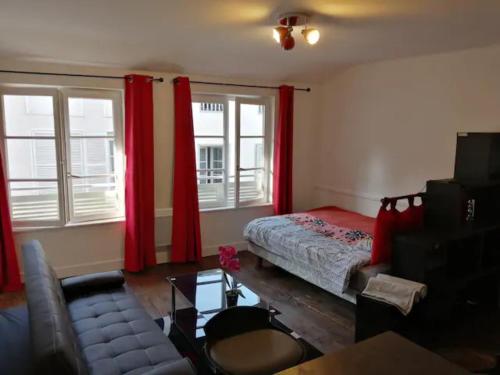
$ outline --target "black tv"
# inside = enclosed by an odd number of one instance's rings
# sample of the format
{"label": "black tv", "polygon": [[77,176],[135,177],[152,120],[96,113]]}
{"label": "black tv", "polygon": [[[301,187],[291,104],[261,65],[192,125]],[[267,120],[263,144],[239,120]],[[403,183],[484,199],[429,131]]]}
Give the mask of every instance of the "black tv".
{"label": "black tv", "polygon": [[457,140],[455,164],[454,179],[461,182],[476,183],[500,182],[500,133],[488,133],[462,132],[457,134]]}

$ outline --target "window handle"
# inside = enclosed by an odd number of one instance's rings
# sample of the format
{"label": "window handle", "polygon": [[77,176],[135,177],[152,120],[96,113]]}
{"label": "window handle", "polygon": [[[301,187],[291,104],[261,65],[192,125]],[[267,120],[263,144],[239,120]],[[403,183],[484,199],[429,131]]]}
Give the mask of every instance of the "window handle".
{"label": "window handle", "polygon": [[241,171],[249,171],[254,169],[251,168],[244,168],[238,167],[238,170]]}
{"label": "window handle", "polygon": [[76,178],[84,178],[84,177],[79,175],[75,175],[71,173],[67,173],[67,177]]}

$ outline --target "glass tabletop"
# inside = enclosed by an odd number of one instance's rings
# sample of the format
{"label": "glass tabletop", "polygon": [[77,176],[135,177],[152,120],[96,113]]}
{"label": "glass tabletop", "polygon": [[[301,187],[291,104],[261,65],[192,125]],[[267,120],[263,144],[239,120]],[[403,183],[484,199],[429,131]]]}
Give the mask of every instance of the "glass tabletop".
{"label": "glass tabletop", "polygon": [[[203,345],[205,336],[203,328],[206,323],[215,315],[228,307],[228,302],[226,296],[226,291],[230,290],[235,281],[242,294],[238,297],[235,305],[240,306],[259,306],[265,308],[269,308],[269,303],[265,301],[248,287],[221,269],[213,269],[196,273],[166,278],[172,286],[172,320],[176,327],[181,330],[184,336],[194,344],[199,346]],[[179,292],[191,303],[192,307],[184,308],[178,308],[174,294],[175,289]]]}

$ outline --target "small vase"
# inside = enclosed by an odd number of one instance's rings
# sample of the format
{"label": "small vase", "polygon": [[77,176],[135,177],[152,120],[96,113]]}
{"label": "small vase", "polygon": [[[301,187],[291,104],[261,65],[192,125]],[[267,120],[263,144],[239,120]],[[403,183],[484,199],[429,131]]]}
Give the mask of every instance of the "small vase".
{"label": "small vase", "polygon": [[239,295],[230,290],[231,291],[226,291],[226,301],[227,307],[232,307],[237,306],[238,300]]}

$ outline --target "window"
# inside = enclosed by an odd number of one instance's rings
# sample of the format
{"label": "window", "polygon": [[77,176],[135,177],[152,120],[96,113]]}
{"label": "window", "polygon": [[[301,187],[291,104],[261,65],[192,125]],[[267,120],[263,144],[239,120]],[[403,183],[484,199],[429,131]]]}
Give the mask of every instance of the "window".
{"label": "window", "polygon": [[196,95],[193,98],[193,116],[195,137],[199,203],[201,208],[241,207],[270,202],[270,164],[272,128],[270,98],[253,98],[217,95],[218,96]]}
{"label": "window", "polygon": [[[199,153],[199,184],[222,183],[223,181],[223,146],[200,146]],[[214,177],[221,177],[219,178],[212,178]]]}
{"label": "window", "polygon": [[4,88],[1,92],[2,132],[12,217],[15,226],[50,226],[114,218],[123,216],[123,177],[121,95],[119,91],[72,89]]}

